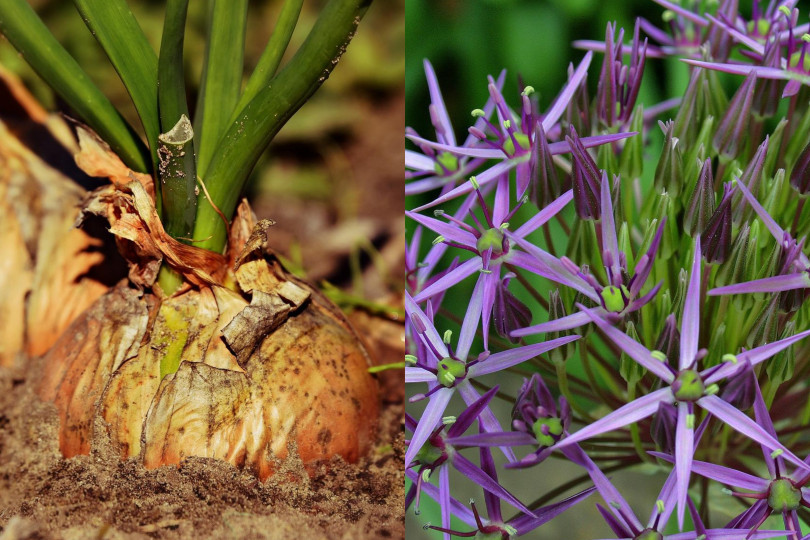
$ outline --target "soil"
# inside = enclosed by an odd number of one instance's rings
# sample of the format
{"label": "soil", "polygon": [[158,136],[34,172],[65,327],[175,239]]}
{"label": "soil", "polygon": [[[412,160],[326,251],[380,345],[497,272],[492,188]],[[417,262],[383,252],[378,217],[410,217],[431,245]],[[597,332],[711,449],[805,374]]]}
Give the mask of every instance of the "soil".
{"label": "soil", "polygon": [[[293,449],[280,471],[263,484],[249,473],[215,459],[189,458],[180,465],[147,470],[135,460],[121,461],[106,437],[106,430],[98,426],[90,455],[64,459],[58,450],[58,416],[53,405],[41,402],[34,392],[40,360],[31,359],[27,365],[0,369],[0,540],[44,539],[227,538],[345,538],[404,538],[404,443],[402,371],[380,373],[382,410],[378,437],[371,454],[352,465],[338,458],[323,464],[309,477]],[[400,296],[390,289],[391,279],[401,281],[402,256],[401,137],[391,140],[397,149],[384,152],[367,151],[376,134],[401,126],[404,96],[397,92],[382,107],[374,107],[372,127],[362,136],[349,137],[346,143],[352,169],[375,174],[357,174],[358,189],[368,196],[359,207],[375,215],[356,216],[374,222],[373,238],[381,240],[379,250],[391,270],[386,279],[373,278],[373,264],[366,263],[364,294],[379,300]],[[401,361],[401,324],[358,313],[351,320],[365,327],[359,330],[379,353],[378,364]],[[335,283],[345,283],[345,254],[336,254],[321,276]],[[301,227],[289,216],[274,215],[257,204],[258,218],[273,217],[291,231]]]}
{"label": "soil", "polygon": [[106,429],[98,429],[91,454],[63,460],[58,447],[58,419],[55,407],[36,398],[33,379],[26,374],[38,372],[35,361],[31,366],[0,371],[0,532],[1,540],[45,539],[238,538],[404,538],[403,507],[404,491],[403,471],[404,443],[402,425],[403,405],[385,400],[375,452],[354,465],[335,459],[319,467],[311,479],[294,456],[285,462],[278,473],[262,484],[253,476],[217,459],[189,458],[178,467],[169,466],[148,471],[135,460],[121,461],[106,436]]}

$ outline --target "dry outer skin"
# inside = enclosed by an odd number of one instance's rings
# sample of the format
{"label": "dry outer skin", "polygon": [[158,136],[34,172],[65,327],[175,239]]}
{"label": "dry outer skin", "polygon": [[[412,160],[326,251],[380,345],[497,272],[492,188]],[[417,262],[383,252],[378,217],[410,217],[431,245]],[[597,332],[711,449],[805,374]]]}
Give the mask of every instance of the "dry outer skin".
{"label": "dry outer skin", "polygon": [[[404,538],[404,482],[402,472],[404,449],[401,402],[383,409],[381,428],[372,453],[354,465],[337,458],[313,471],[310,478],[295,455],[279,464],[279,473],[263,484],[253,475],[218,459],[190,458],[181,465],[148,470],[133,459],[122,461],[102,426],[98,423],[91,455],[63,459],[58,448],[58,417],[53,406],[39,401],[34,392],[34,383],[22,369],[0,369],[0,539],[5,540],[28,538],[57,539],[139,539],[160,538],[200,540],[222,538],[249,539],[366,539]],[[32,536],[15,535],[14,530],[33,532]]]}

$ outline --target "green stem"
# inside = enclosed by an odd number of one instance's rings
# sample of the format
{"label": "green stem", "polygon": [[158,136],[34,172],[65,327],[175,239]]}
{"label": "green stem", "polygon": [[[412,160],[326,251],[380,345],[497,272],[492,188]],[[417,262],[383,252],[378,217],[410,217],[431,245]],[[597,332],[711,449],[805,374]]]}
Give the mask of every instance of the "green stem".
{"label": "green stem", "polygon": [[183,277],[165,264],[163,264],[159,271],[157,282],[164,293],[168,296],[172,294],[180,288],[184,282]]}
{"label": "green stem", "polygon": [[129,8],[125,0],[73,0],[75,5],[85,23],[102,48],[120,77],[130,96],[141,120],[151,151],[153,163],[156,163],[157,139],[160,133],[157,96],[157,76],[158,66],[157,57]]}
{"label": "green stem", "polygon": [[[330,0],[323,9],[304,43],[293,58],[272,81],[270,85],[264,88],[245,107],[219,142],[219,148],[205,172],[204,179],[214,204],[230,219],[236,207],[239,197],[253,167],[269,143],[287,121],[314,93],[327,78],[344,52],[371,0]],[[200,246],[216,252],[222,252],[226,243],[227,231],[212,205],[203,197],[199,200],[194,238],[206,239]]]}
{"label": "green stem", "polygon": [[272,34],[257,64],[248,81],[235,109],[236,113],[231,120],[235,120],[247,104],[264,88],[268,86],[275,75],[297,24],[303,0],[286,0],[284,4]]}
{"label": "green stem", "polygon": [[195,131],[197,135],[197,168],[201,177],[206,179],[207,169],[214,156],[218,153],[222,135],[227,129],[239,98],[241,88],[248,3],[248,0],[211,0],[209,4],[208,37],[195,119]]}
{"label": "green stem", "polygon": [[160,135],[158,152],[159,158],[159,173],[164,211],[163,220],[164,228],[172,237],[182,239],[189,243],[193,232],[196,202],[195,186],[196,182],[195,160],[193,154],[193,128],[187,116],[183,114],[171,130]]}
{"label": "green stem", "polygon": [[4,0],[0,12],[0,31],[47,84],[94,130],[129,167],[138,172],[150,172],[151,162],[148,150],[139,137],[112,104],[92,82],[79,65],[50,32],[35,12],[25,0]]}

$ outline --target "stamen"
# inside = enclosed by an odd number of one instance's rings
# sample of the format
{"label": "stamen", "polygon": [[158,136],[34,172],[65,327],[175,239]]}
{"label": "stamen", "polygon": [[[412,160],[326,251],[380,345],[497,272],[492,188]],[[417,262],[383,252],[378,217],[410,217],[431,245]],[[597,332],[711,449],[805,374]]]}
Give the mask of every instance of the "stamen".
{"label": "stamen", "polygon": [[784,453],[784,450],[780,449],[778,449],[771,452],[770,457],[773,459],[775,459],[780,456]]}
{"label": "stamen", "polygon": [[449,330],[449,329],[444,332],[443,337],[443,342],[446,344],[450,344],[452,341],[452,330]]}
{"label": "stamen", "polygon": [[457,416],[445,416],[443,417],[442,418],[442,424],[446,426],[454,424],[457,420]]}
{"label": "stamen", "polygon": [[442,235],[438,236],[432,241],[432,245],[437,245],[446,241],[446,240]]}
{"label": "stamen", "polygon": [[416,356],[410,354],[406,354],[405,357],[405,363],[408,365],[416,365],[418,360]]}
{"label": "stamen", "polygon": [[476,118],[485,117],[486,115],[485,111],[481,109],[475,109],[471,111],[471,116],[475,117]]}
{"label": "stamen", "polygon": [[524,89],[521,94],[523,96],[527,96],[532,94],[536,91],[535,90],[532,86],[527,85]]}

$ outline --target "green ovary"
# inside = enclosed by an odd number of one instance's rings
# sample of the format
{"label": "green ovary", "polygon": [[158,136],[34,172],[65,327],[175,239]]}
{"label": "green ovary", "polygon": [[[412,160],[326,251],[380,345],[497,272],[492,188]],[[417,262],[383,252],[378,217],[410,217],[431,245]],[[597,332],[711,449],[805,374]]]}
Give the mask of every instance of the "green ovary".
{"label": "green ovary", "polygon": [[437,381],[442,385],[446,387],[451,387],[454,385],[456,378],[462,378],[466,373],[466,366],[464,362],[450,358],[444,358],[438,363],[437,372]]}
{"label": "green ovary", "polygon": [[675,398],[679,401],[684,401],[691,402],[696,401],[705,395],[705,387],[701,377],[695,370],[686,370],[679,373],[672,385]]}
{"label": "green ovary", "polygon": [[447,173],[452,173],[457,171],[459,166],[458,159],[456,156],[448,152],[442,152],[436,156],[436,163],[434,167],[436,174],[441,176]]}
{"label": "green ovary", "polygon": [[438,448],[429,442],[426,442],[416,454],[415,461],[425,465],[433,464],[442,457],[442,451]]}
{"label": "green ovary", "polygon": [[659,532],[654,530],[648,529],[643,530],[638,536],[636,536],[634,540],[663,540],[663,535]]}
{"label": "green ovary", "polygon": [[622,285],[621,289],[618,287],[612,285],[603,288],[600,295],[604,303],[605,309],[608,311],[617,313],[623,311],[626,307],[625,298],[629,298],[629,290]]}
{"label": "green ovary", "polygon": [[[514,138],[517,142],[519,146],[522,150],[527,150],[530,145],[529,137],[525,134],[521,133],[514,133]],[[504,143],[504,149],[509,156],[513,156],[516,150],[514,142],[511,137],[507,137]]]}
{"label": "green ovary", "polygon": [[[562,434],[563,430],[562,424],[559,418],[552,417],[550,418],[540,418],[533,424],[532,429],[539,444],[543,446],[550,446],[554,445],[556,441],[552,436],[558,436]],[[545,426],[547,429],[543,429]]]}
{"label": "green ovary", "polygon": [[[803,60],[802,57],[802,51],[800,50],[793,53],[790,58],[788,64],[790,68],[794,68],[798,67],[803,71],[810,72],[810,53],[805,53]],[[799,65],[801,61],[801,66]]]}
{"label": "green ovary", "polygon": [[493,257],[500,256],[503,252],[503,240],[504,236],[501,230],[494,228],[490,228],[483,233],[481,237],[477,241],[476,248],[480,254],[491,248]]}
{"label": "green ovary", "polygon": [[799,508],[802,498],[801,491],[793,486],[789,480],[785,479],[777,479],[772,482],[770,486],[768,498],[768,504],[773,510],[781,512],[795,510]]}

